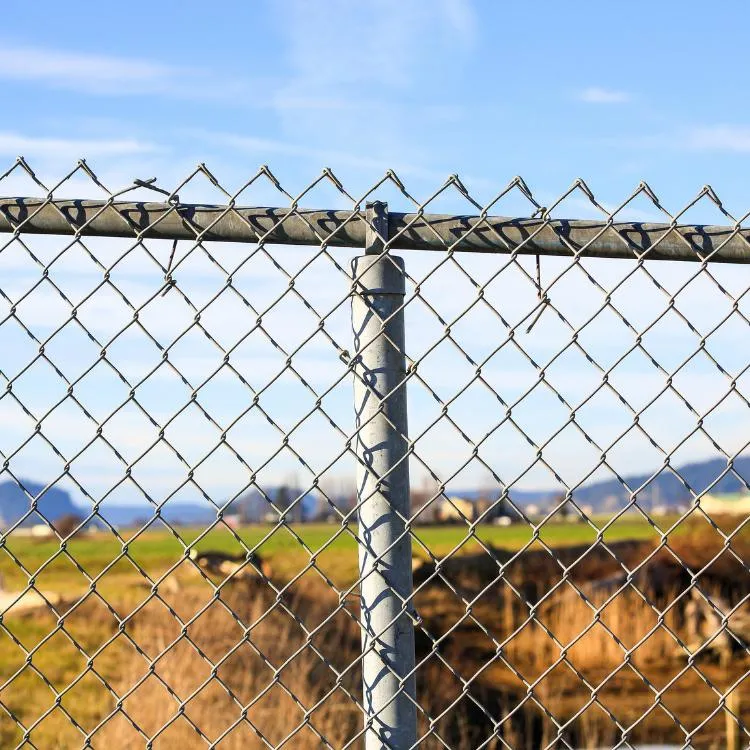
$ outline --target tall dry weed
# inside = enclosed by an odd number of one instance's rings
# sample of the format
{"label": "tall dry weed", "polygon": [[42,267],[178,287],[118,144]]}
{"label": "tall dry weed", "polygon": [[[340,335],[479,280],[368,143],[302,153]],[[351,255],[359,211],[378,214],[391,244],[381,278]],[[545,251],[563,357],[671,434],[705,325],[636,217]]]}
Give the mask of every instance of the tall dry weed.
{"label": "tall dry weed", "polygon": [[[212,601],[203,614],[183,632],[172,614],[164,607],[155,607],[136,621],[131,636],[154,664],[143,658],[134,659],[125,669],[117,687],[121,694],[130,691],[123,704],[123,714],[108,722],[94,739],[95,747],[135,748],[144,746],[144,736],[154,738],[153,748],[198,748],[214,742],[223,750],[252,750],[278,744],[293,733],[288,746],[305,750],[326,746],[339,747],[357,733],[361,719],[355,696],[360,677],[356,669],[344,671],[356,658],[359,635],[352,620],[340,613],[316,636],[309,640],[307,633],[336,608],[337,601],[293,600],[285,604],[304,621],[300,624],[278,602],[251,584],[231,587],[222,598],[237,615],[232,616],[222,602]],[[196,611],[205,605],[205,600],[191,601],[195,595],[183,594],[182,609]],[[328,664],[344,675],[340,682]]]}
{"label": "tall dry weed", "polygon": [[[326,747],[340,748],[358,736],[362,728],[360,652],[360,631],[354,619],[340,610],[312,639],[307,635],[340,607],[338,598],[325,588],[305,586],[303,592],[278,603],[265,591],[249,582],[230,587],[221,599],[236,613],[236,618],[217,600],[184,632],[173,614],[161,604],[145,609],[129,633],[146,657],[133,654],[116,685],[118,692],[127,696],[120,711],[93,738],[92,747],[136,750],[152,737],[154,750],[188,750],[214,744],[222,750],[253,750],[276,746],[288,738],[285,747],[308,750]],[[444,748],[446,740],[455,750],[468,750],[488,738],[487,726],[478,727],[472,717],[472,704],[456,677],[442,669],[438,662],[428,661],[419,672],[418,687],[420,748]],[[196,593],[184,592],[170,604],[184,620],[206,605],[206,600]],[[362,743],[358,738],[350,747],[359,748]],[[431,718],[445,716],[433,724]]]}

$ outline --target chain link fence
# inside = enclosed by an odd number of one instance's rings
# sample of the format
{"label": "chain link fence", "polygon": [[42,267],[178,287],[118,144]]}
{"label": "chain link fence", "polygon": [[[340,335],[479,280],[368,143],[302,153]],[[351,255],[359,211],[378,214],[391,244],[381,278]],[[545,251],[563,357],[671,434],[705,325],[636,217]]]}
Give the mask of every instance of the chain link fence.
{"label": "chain link fence", "polygon": [[521,177],[481,201],[454,175],[425,199],[416,199],[393,171],[355,195],[327,168],[300,192],[288,190],[267,166],[236,190],[226,190],[203,164],[171,190],[148,178],[114,191],[84,162],[50,185],[21,158],[0,177],[0,195],[0,206],[0,575],[0,745],[21,748],[522,748],[739,747],[748,745],[747,710],[750,480],[748,366],[750,232],[707,186],[679,213],[669,213],[645,182],[617,206],[604,205],[580,179],[554,201],[536,198]]}

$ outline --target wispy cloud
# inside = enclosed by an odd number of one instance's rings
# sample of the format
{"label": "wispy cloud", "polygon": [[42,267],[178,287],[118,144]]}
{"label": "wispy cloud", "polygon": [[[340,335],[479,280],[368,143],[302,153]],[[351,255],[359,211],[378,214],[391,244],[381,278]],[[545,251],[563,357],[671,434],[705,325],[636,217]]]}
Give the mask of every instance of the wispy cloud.
{"label": "wispy cloud", "polygon": [[579,91],[576,95],[576,99],[583,102],[595,104],[619,104],[629,102],[632,98],[631,94],[625,91],[592,86]]}
{"label": "wispy cloud", "polygon": [[724,151],[742,153],[750,152],[750,127],[744,126],[716,125],[705,127],[695,127],[686,132],[682,140],[682,145],[689,150]]}
{"label": "wispy cloud", "polygon": [[477,16],[470,2],[466,0],[442,0],[436,4],[438,13],[441,13],[446,23],[456,34],[461,41],[466,45],[470,45],[474,43],[476,39],[478,21]]}
{"label": "wispy cloud", "polygon": [[0,43],[0,81],[28,81],[81,93],[116,96],[151,95],[157,94],[190,99],[212,99],[225,98],[229,101],[242,101],[236,96],[247,88],[243,82],[223,75],[218,79],[212,77],[210,71],[197,68],[177,66],[140,58],[72,51],[35,46],[19,45],[4,41]]}
{"label": "wispy cloud", "polygon": [[[321,89],[328,92],[324,99],[331,99],[331,88],[349,84],[360,86],[370,83],[401,88],[409,85],[420,62],[420,54],[426,44],[444,46],[454,54],[471,45],[475,38],[477,21],[471,3],[466,0],[445,0],[405,3],[400,0],[376,0],[366,8],[343,0],[329,0],[327,14],[321,14],[316,6],[301,0],[292,0],[279,17],[280,29],[287,41],[286,52],[293,70],[292,89],[296,89],[295,83],[307,85],[298,95],[308,98]],[[336,54],[330,54],[330,47],[320,41],[331,32],[330,18],[336,18],[335,34]]]}
{"label": "wispy cloud", "polygon": [[697,125],[678,128],[668,131],[629,137],[607,137],[600,141],[610,146],[624,147],[628,149],[647,150],[657,149],[661,150],[702,152],[750,153],[750,126],[719,124],[715,125]]}
{"label": "wispy cloud", "polygon": [[[475,45],[477,25],[476,14],[469,0],[438,0],[407,2],[400,0],[375,0],[367,6],[342,0],[329,0],[325,13],[321,14],[316,4],[298,0],[291,0],[277,10],[278,27],[282,45],[281,52],[290,74],[277,89],[273,98],[282,135],[315,146],[337,143],[342,151],[361,152],[399,166],[402,155],[411,160],[423,160],[423,139],[414,137],[418,115],[429,103],[429,88],[424,85],[427,78],[437,75],[457,75],[461,59]],[[436,72],[424,62],[437,53],[442,60],[453,62],[444,72]],[[334,38],[335,54],[321,39]],[[336,110],[332,116],[321,116],[320,110]],[[445,87],[457,86],[455,81],[445,81]],[[445,97],[441,96],[438,103],[445,105]],[[440,117],[432,117],[432,121],[441,122]]]}
{"label": "wispy cloud", "polygon": [[16,133],[0,131],[0,155],[7,156],[25,155],[55,157],[60,159],[99,156],[118,156],[134,154],[152,153],[161,150],[156,144],[131,138],[111,139],[75,139],[27,136]]}
{"label": "wispy cloud", "polygon": [[368,169],[383,170],[388,168],[387,163],[375,159],[339,151],[318,148],[287,141],[238,134],[217,132],[210,133],[197,131],[195,135],[213,144],[232,149],[261,155],[276,154],[287,156],[294,156],[313,161],[320,167],[332,162]]}
{"label": "wispy cloud", "polygon": [[141,59],[65,51],[3,43],[0,47],[0,78],[8,80],[21,80],[40,81],[60,87],[95,93],[131,94],[138,93],[153,93],[162,91],[175,81],[180,72],[177,68]]}
{"label": "wispy cloud", "polygon": [[[295,157],[299,160],[307,162],[318,171],[324,166],[331,167],[335,174],[339,168],[346,167],[361,171],[374,183],[376,174],[382,175],[388,170],[394,168],[394,163],[377,155],[371,157],[349,150],[319,147],[289,140],[263,138],[233,133],[212,131],[189,130],[192,139],[199,139],[215,147],[257,155],[258,163],[271,161],[274,154],[283,157]],[[449,172],[421,165],[412,161],[399,159],[395,170],[400,177],[419,178],[430,183],[433,188],[442,184],[449,176]],[[465,183],[475,188],[482,187],[495,191],[498,187],[497,182],[470,174],[465,174],[461,176]],[[342,205],[350,205],[349,199],[344,199]]]}

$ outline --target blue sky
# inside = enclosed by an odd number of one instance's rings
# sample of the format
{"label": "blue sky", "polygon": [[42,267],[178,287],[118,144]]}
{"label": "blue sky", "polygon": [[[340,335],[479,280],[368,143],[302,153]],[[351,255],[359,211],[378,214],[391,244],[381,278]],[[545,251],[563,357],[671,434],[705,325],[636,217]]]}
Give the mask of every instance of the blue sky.
{"label": "blue sky", "polygon": [[[327,166],[357,196],[393,168],[418,200],[426,198],[455,172],[482,204],[520,173],[542,205],[549,205],[581,176],[606,208],[613,209],[645,179],[670,211],[679,211],[708,182],[738,217],[750,208],[744,164],[750,153],[750,107],[745,100],[747,5],[735,1],[707,9],[696,3],[514,3],[453,0],[291,2],[227,2],[210,9],[196,3],[129,3],[127,12],[104,3],[80,12],[46,2],[5,7],[0,38],[0,83],[3,89],[0,160],[9,166],[19,153],[53,185],[82,156],[112,189],[153,175],[170,188],[202,161],[231,193],[266,163],[291,193],[299,192]],[[82,320],[103,340],[119,331],[133,315],[101,283],[101,273],[76,246],[54,265],[54,276],[74,300],[98,290],[81,309]],[[697,422],[669,392],[642,417],[647,429],[680,461],[714,455],[706,436],[691,436]],[[311,417],[294,437],[312,472],[288,456],[271,463],[261,478],[270,484],[296,476],[301,484],[336,455],[341,438]],[[334,309],[328,329],[337,341],[347,340],[346,281],[332,264],[318,261],[299,283],[321,310]],[[531,260],[502,272],[487,296],[514,323],[535,307]],[[599,450],[569,428],[545,450],[545,458],[570,486],[581,480],[598,460]],[[704,275],[691,281],[676,300],[703,334],[731,310],[731,301]],[[730,379],[703,357],[682,369],[675,380],[696,410],[706,410],[727,391]],[[614,297],[619,309],[641,329],[666,309],[668,298],[640,271]],[[508,426],[484,445],[484,459],[506,481],[535,462],[535,452]],[[696,349],[700,338],[671,312],[646,337],[668,371]],[[604,297],[577,268],[550,290],[556,306],[580,326]],[[633,418],[604,390],[578,414],[599,445],[607,448]],[[554,394],[541,388],[517,407],[518,424],[539,443],[567,419]],[[457,341],[476,358],[490,352],[508,333],[482,304],[455,327]],[[547,375],[573,404],[594,390],[601,375],[573,351],[558,359]],[[523,392],[539,373],[509,346],[488,365],[488,378],[507,401]],[[164,346],[183,332],[193,316],[176,293],[150,303],[141,320]],[[477,295],[456,269],[441,268],[423,290],[445,317],[458,315]],[[632,336],[608,309],[581,336],[605,367],[632,345]],[[451,412],[476,440],[504,415],[491,394],[474,384]],[[447,344],[425,360],[424,378],[446,400],[469,380],[472,372]],[[91,438],[91,421],[65,402],[44,420],[46,435],[71,455]],[[644,403],[666,380],[639,351],[612,376],[633,404]],[[18,314],[38,337],[49,336],[70,314],[57,295],[40,287]],[[288,372],[266,396],[268,409],[289,430],[309,407],[311,395]],[[80,481],[100,497],[122,479],[123,463],[96,443],[80,462]],[[186,243],[178,282],[194,300],[209,300],[222,277],[201,250],[190,253]],[[242,487],[250,471],[229,454],[201,463],[200,482],[218,501]],[[471,450],[442,423],[420,443],[425,460],[447,477]],[[140,388],[144,402],[162,425],[185,404],[185,394],[163,367]],[[336,350],[318,337],[296,359],[315,389],[323,392],[342,373]],[[747,365],[747,324],[735,316],[709,342],[713,356],[735,375]],[[133,300],[147,300],[162,279],[156,266],[136,250],[117,266],[117,279]],[[163,498],[180,486],[186,467],[159,445],[136,468]],[[732,396],[707,421],[713,438],[730,454],[743,447],[744,403]],[[261,253],[245,270],[243,295],[261,307],[283,291],[286,281]],[[199,428],[202,416],[186,413],[168,431],[189,463],[201,460],[221,431]],[[632,431],[610,450],[612,465],[623,472],[657,467],[665,456]],[[290,296],[266,320],[276,339],[291,349],[315,323]],[[19,380],[15,390],[38,418],[61,386],[58,376],[38,364]],[[248,390],[223,372],[201,394],[219,425],[232,419]],[[8,298],[19,299],[40,277],[23,248],[13,245],[0,252]],[[193,330],[174,351],[178,366],[198,383],[222,357]],[[262,385],[274,376],[283,358],[258,336],[237,354],[239,369]],[[153,429],[129,406],[108,424],[112,440],[131,461]],[[113,358],[137,380],[153,362],[155,348],[132,329],[113,343]],[[279,440],[265,421],[248,417],[235,438],[251,466],[260,466]],[[523,345],[539,362],[556,354],[571,333],[547,312]],[[246,331],[241,300],[222,298],[205,315],[228,348]],[[96,352],[68,325],[47,349],[77,377]],[[82,381],[80,395],[101,419],[127,395],[108,373]],[[36,443],[18,452],[12,466],[40,482],[59,472],[60,459]],[[0,328],[9,378],[34,358],[28,337],[12,320]],[[414,303],[407,313],[410,346],[417,357],[441,332],[428,308]],[[15,451],[33,423],[6,399],[0,405],[7,427],[3,452]],[[428,424],[436,403],[417,383],[412,388],[412,433]],[[609,290],[632,270],[632,264],[591,262],[586,268]],[[345,428],[350,418],[350,386],[345,381],[329,396],[331,415]],[[672,291],[695,274],[695,267],[660,267],[652,271]],[[713,274],[736,296],[748,288],[746,270],[722,268]],[[579,192],[555,210],[571,218],[597,215]],[[657,220],[664,215],[642,196],[622,217]],[[500,260],[469,258],[461,261],[479,279],[498,271]],[[180,192],[184,200],[217,200],[218,194],[203,180]],[[347,205],[332,189],[320,188],[306,199],[307,206]],[[281,265],[302,268],[315,252],[278,248]],[[406,259],[411,274],[421,279],[439,260],[414,253]],[[518,486],[551,486],[552,474],[537,463]],[[723,218],[706,199],[685,217],[710,224]],[[97,241],[89,247],[111,264],[127,243]],[[463,212],[470,208],[455,192],[432,204],[436,210]],[[3,182],[4,195],[36,192],[16,172]],[[96,197],[92,184],[76,177],[59,194]],[[246,203],[284,203],[270,187],[248,192]],[[50,238],[34,238],[33,249],[50,260],[63,244]],[[453,484],[487,482],[487,470],[472,464]],[[516,196],[497,206],[496,213],[528,213],[529,205]],[[565,261],[545,260],[542,267],[547,280],[566,270]],[[331,481],[343,480],[351,468],[343,460],[329,471]],[[136,491],[125,483],[111,495],[127,502]],[[395,190],[383,190],[394,209],[407,204]],[[237,249],[215,248],[230,267]],[[165,260],[169,249],[153,242],[155,254]],[[337,257],[344,267],[353,253],[341,251]]]}
{"label": "blue sky", "polygon": [[558,194],[580,175],[607,201],[617,201],[645,178],[670,206],[680,206],[708,181],[733,205],[746,209],[737,161],[750,150],[750,128],[742,95],[747,67],[743,54],[746,5],[727,2],[707,12],[690,3],[577,4],[482,2],[463,0],[323,4],[283,2],[224,3],[215,15],[192,3],[132,3],[126,15],[109,7],[61,13],[48,1],[5,8],[0,60],[5,112],[0,150],[7,159],[21,151],[34,161],[60,159],[64,165],[84,153],[101,169],[131,173],[126,166],[148,164],[180,174],[202,160],[230,184],[266,161],[299,187],[327,164],[348,179],[367,182],[386,165],[430,186],[454,171],[487,190],[521,173],[533,190]]}

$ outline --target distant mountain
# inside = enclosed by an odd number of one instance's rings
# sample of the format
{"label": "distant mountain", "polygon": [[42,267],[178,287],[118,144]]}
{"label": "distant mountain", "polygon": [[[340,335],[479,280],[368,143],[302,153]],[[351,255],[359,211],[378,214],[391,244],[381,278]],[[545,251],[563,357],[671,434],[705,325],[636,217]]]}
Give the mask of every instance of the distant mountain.
{"label": "distant mountain", "polygon": [[[180,525],[205,526],[216,520],[216,509],[206,499],[197,499],[193,501],[168,502],[160,509],[160,515],[169,525]],[[132,503],[109,503],[105,501],[100,507],[99,515],[116,528],[132,527],[146,522],[154,516],[155,507],[144,498],[135,499]],[[225,515],[237,514],[247,523],[260,522],[267,512],[274,512],[267,500],[256,490],[252,490],[234,501],[224,510]],[[268,488],[267,493],[280,508],[285,507],[290,501],[299,496],[301,490],[278,488]],[[306,519],[310,517],[315,507],[316,497],[309,493],[302,499],[299,509],[292,512],[291,521],[299,521],[301,515]],[[226,498],[217,498],[216,503],[221,506],[226,502]]]}
{"label": "distant mountain", "polygon": [[[26,492],[15,482],[11,480],[0,482],[0,528],[4,528],[16,522],[26,514],[31,506],[30,500],[27,493],[33,497],[37,497],[37,506],[40,513],[49,521],[54,521],[63,516],[71,514],[81,515],[81,509],[74,504],[68,492],[56,487],[51,487],[41,494],[45,486],[22,478],[21,482]],[[40,515],[33,513],[22,522],[22,526],[30,526],[44,522]]]}
{"label": "distant mountain", "polygon": [[[689,504],[694,495],[709,489],[713,495],[745,491],[750,483],[750,456],[742,456],[733,461],[733,471],[717,479],[727,468],[727,461],[723,459],[714,459],[686,464],[674,469],[684,479],[684,483],[670,469],[662,469],[657,476],[649,481],[651,473],[628,475],[623,478],[629,490],[616,478],[591,483],[574,491],[574,499],[577,504],[591,506],[595,512],[611,512],[623,507],[630,501],[630,491],[634,491],[645,485],[637,494],[640,508],[648,509],[658,506],[672,507]],[[522,507],[532,504],[547,505],[561,494],[561,490],[510,490],[510,496],[513,502]],[[475,500],[488,493],[480,490],[449,490],[447,494]]]}
{"label": "distant mountain", "polygon": [[[515,504],[523,506],[531,504],[543,504],[551,500],[557,494],[551,490],[518,490],[512,488],[509,493],[511,499]],[[473,501],[490,496],[496,496],[500,494],[495,490],[479,489],[472,489],[454,490],[449,487],[446,491],[448,496],[453,496]]]}
{"label": "distant mountain", "polygon": [[[670,469],[662,469],[656,477],[649,481],[651,474],[640,474],[623,477],[633,492],[645,484],[638,494],[639,503],[642,508],[650,508],[659,505],[670,507],[688,504],[692,501],[694,495],[709,489],[712,495],[744,491],[750,483],[750,456],[742,456],[733,461],[733,470],[718,479],[727,468],[727,461],[723,459],[713,459],[683,465],[674,469],[684,481],[679,478]],[[629,501],[629,492],[618,479],[612,479],[593,483],[574,491],[574,498],[577,503],[591,505],[596,511],[608,511],[620,508]]]}
{"label": "distant mountain", "polygon": [[[260,522],[268,513],[275,516],[276,512],[269,501],[269,498],[279,510],[289,507],[292,502],[296,503],[290,514],[290,520],[310,519],[315,513],[319,500],[317,494],[300,489],[286,486],[272,487],[265,490],[266,497],[257,489],[252,489],[232,502],[230,508],[232,513],[236,513],[246,522]],[[306,492],[300,501],[295,502],[303,492]]]}
{"label": "distant mountain", "polygon": [[[207,525],[216,519],[216,512],[206,500],[193,502],[167,502],[160,511],[160,515],[169,525]],[[142,498],[140,502],[109,504],[105,501],[100,507],[99,515],[116,528],[132,527],[146,522],[154,517],[155,506]]]}
{"label": "distant mountain", "polygon": [[[638,493],[639,506],[646,510],[659,506],[674,507],[691,503],[692,495],[686,484],[697,494],[709,488],[713,494],[741,492],[750,484],[750,455],[737,458],[733,463],[733,471],[716,480],[728,467],[725,459],[714,459],[686,464],[675,469],[684,482],[669,470],[662,469],[656,477],[649,481],[650,474],[642,473],[622,477],[632,491],[644,486]],[[574,500],[580,505],[591,506],[594,512],[612,512],[624,507],[629,500],[629,492],[618,479],[614,478],[592,483],[574,491]],[[38,497],[38,509],[50,522],[69,514],[86,516],[90,507],[75,504],[67,491],[56,487],[49,488],[42,494],[45,485],[25,479],[21,482],[32,497]],[[167,524],[206,526],[216,519],[216,510],[206,500],[167,502],[160,512]],[[115,528],[134,526],[154,517],[154,506],[143,498],[132,503],[102,503],[99,514]],[[0,529],[7,527],[26,514],[30,506],[29,498],[13,480],[0,482]],[[226,511],[240,515],[245,522],[259,522],[271,509],[267,500],[255,489],[235,500]],[[514,503],[522,507],[532,504],[548,506],[561,492],[553,489],[529,490],[511,490],[510,495]],[[308,492],[290,518],[293,522],[314,517],[319,504],[318,495]],[[284,507],[300,494],[302,490],[286,487],[278,487],[265,490],[279,508]],[[475,501],[488,494],[486,490],[449,490],[448,494]],[[26,526],[44,522],[35,512],[22,523]]]}

